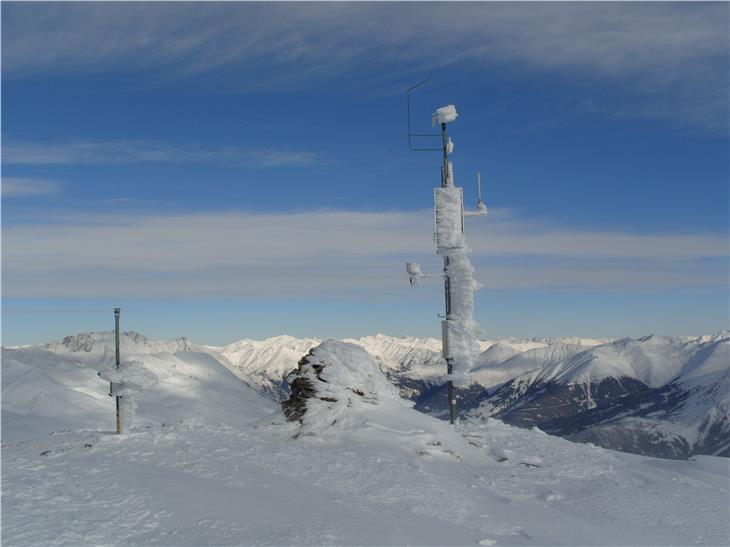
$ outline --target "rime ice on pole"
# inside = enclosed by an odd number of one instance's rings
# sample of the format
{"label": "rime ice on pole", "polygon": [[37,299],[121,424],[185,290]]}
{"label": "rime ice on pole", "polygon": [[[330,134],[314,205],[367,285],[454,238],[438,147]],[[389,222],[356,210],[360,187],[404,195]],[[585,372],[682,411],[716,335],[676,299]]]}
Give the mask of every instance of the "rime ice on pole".
{"label": "rime ice on pole", "polygon": [[469,385],[469,372],[479,351],[476,324],[473,318],[474,300],[474,291],[480,287],[474,276],[474,269],[467,256],[468,249],[464,235],[463,189],[454,186],[451,166],[449,163],[449,173],[446,186],[434,190],[437,253],[445,258],[444,273],[449,281],[450,303],[444,323],[445,337],[448,341],[444,357],[452,360],[452,379],[455,385]]}
{"label": "rime ice on pole", "polygon": [[[457,397],[454,386],[470,386],[470,371],[473,367],[480,348],[477,336],[477,326],[473,318],[474,302],[474,291],[480,287],[474,276],[475,271],[467,256],[468,249],[464,234],[464,217],[483,216],[487,214],[487,209],[481,198],[481,181],[477,172],[478,201],[476,211],[464,212],[463,189],[455,186],[453,165],[449,158],[454,150],[454,143],[447,133],[447,125],[459,116],[454,105],[447,105],[436,110],[432,115],[432,123],[440,125],[441,133],[441,141],[441,148],[422,148],[418,150],[437,150],[442,151],[441,186],[434,189],[435,222],[437,253],[444,258],[443,275],[424,274],[416,263],[408,262],[406,268],[411,286],[418,285],[423,277],[442,277],[444,281],[445,305],[446,314],[442,322],[442,353],[447,365],[447,392],[451,424],[457,420]],[[411,134],[409,117],[409,139]]]}
{"label": "rime ice on pole", "polygon": [[120,398],[121,428],[121,433],[128,433],[131,429],[138,403],[143,391],[157,384],[157,378],[153,373],[146,369],[143,363],[137,360],[128,360],[121,363],[119,367],[114,366],[98,373],[100,378],[110,382],[113,387],[110,395]]}

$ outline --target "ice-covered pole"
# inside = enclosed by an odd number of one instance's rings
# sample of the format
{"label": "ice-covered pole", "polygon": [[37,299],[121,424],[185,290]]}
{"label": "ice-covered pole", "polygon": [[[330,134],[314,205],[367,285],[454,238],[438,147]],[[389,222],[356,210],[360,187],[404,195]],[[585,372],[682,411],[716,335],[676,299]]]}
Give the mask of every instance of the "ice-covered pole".
{"label": "ice-covered pole", "polygon": [[[452,425],[456,420],[457,411],[455,387],[469,385],[469,374],[479,350],[477,335],[477,326],[473,318],[474,292],[479,286],[474,276],[474,269],[467,257],[468,248],[464,236],[464,216],[485,216],[488,210],[481,199],[481,185],[478,179],[478,198],[476,211],[464,212],[463,189],[454,185],[453,165],[449,158],[454,148],[454,143],[447,135],[447,124],[454,121],[458,115],[453,104],[437,109],[432,118],[433,125],[439,125],[441,132],[441,148],[420,149],[442,151],[441,186],[434,189],[435,233],[437,252],[443,259],[443,273],[437,277],[444,278],[445,314],[442,324],[442,353],[447,366],[447,391],[450,419]],[[417,263],[407,262],[406,269],[412,286],[419,284],[422,278],[438,276],[423,273]]]}
{"label": "ice-covered pole", "polygon": [[[443,269],[444,273],[445,318],[442,323],[442,353],[447,365],[447,394],[449,410],[450,423],[454,425],[456,418],[456,397],[452,378],[453,372],[453,360],[449,354],[449,339],[448,318],[451,312],[451,287],[448,273],[449,257],[445,255],[443,257],[444,265]],[[446,121],[441,121],[441,130],[443,155],[442,164],[442,189],[454,184],[450,176],[450,169],[448,157],[449,153],[449,141],[447,135]]]}
{"label": "ice-covered pole", "polygon": [[458,115],[454,106],[450,105],[438,109],[434,115],[434,120],[439,122],[441,130],[443,156],[441,188],[436,188],[434,192],[437,253],[443,257],[443,268],[445,303],[445,317],[442,323],[442,353],[447,365],[447,393],[451,424],[455,422],[457,412],[455,386],[468,384],[468,376],[479,349],[473,317],[473,294],[478,285],[474,277],[474,270],[466,255],[468,250],[464,235],[464,218],[463,189],[455,186],[453,168],[449,157],[453,150],[453,142],[447,135],[447,124],[455,120]]}

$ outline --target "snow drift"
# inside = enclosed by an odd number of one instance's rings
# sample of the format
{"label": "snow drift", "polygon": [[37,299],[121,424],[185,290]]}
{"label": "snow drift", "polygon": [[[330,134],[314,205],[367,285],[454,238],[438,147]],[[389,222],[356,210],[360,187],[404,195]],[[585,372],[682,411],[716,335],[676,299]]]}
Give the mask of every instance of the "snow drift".
{"label": "snow drift", "polygon": [[[113,404],[95,370],[112,362],[101,357],[110,348],[101,336],[65,346],[54,353],[40,347],[5,349],[3,355],[2,540],[9,545],[92,544],[257,545],[667,545],[686,544],[727,545],[730,537],[727,521],[728,461],[703,455],[691,461],[670,461],[619,453],[550,436],[534,429],[518,429],[489,418],[479,423],[464,421],[456,427],[412,409],[386,380],[379,363],[356,345],[328,340],[309,352],[290,380],[308,380],[312,396],[304,398],[303,422],[290,421],[255,394],[210,355],[192,344],[182,351],[164,343],[135,341],[136,359],[158,378],[153,398],[140,400],[140,416],[151,421],[164,415],[167,425],[152,424],[121,437],[98,425],[79,430],[79,415],[93,417],[86,399],[104,404],[111,426]],[[35,422],[35,435],[20,441],[7,437],[7,427]],[[69,420],[70,430],[47,429],[51,411]],[[693,368],[698,379],[715,373],[712,360]],[[76,409],[48,403],[64,395],[79,405]],[[393,345],[390,357],[415,355]],[[383,337],[370,341],[374,347],[390,345]],[[6,415],[7,407],[24,414]]]}

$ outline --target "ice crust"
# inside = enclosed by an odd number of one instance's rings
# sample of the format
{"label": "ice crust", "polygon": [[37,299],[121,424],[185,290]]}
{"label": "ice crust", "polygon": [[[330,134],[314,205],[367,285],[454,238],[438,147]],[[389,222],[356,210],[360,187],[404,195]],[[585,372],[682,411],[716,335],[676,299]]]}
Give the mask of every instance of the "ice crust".
{"label": "ice crust", "polygon": [[158,381],[157,377],[145,367],[144,363],[138,360],[130,359],[120,363],[119,368],[113,366],[98,373],[99,377],[112,383],[114,387],[112,395],[120,397],[120,427],[122,433],[127,433],[131,430],[139,401],[144,391],[156,385]]}
{"label": "ice crust", "polygon": [[469,385],[469,372],[473,367],[480,351],[480,346],[477,336],[477,325],[473,318],[474,302],[474,291],[478,289],[479,285],[474,276],[475,271],[467,256],[468,248],[465,240],[463,228],[463,189],[450,186],[435,189],[436,233],[437,253],[445,258],[445,273],[449,279],[451,296],[450,309],[445,321],[448,334],[448,344],[445,357],[452,360],[452,379],[456,385]]}
{"label": "ice crust", "polygon": [[463,230],[463,189],[458,187],[450,186],[445,187],[436,188],[434,194],[436,218],[436,241],[439,254],[443,254],[448,250],[455,249],[466,248]]}

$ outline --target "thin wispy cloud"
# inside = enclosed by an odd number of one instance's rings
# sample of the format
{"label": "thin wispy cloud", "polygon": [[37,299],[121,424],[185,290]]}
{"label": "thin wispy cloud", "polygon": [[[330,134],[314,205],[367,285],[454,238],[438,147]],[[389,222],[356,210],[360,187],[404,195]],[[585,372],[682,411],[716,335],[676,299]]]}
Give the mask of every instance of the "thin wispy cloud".
{"label": "thin wispy cloud", "polygon": [[192,163],[239,165],[249,165],[261,167],[289,167],[308,166],[326,162],[313,152],[227,146],[212,147],[196,146],[178,146],[163,142],[140,140],[118,140],[114,141],[31,142],[5,142],[3,149],[3,163],[11,165],[58,165],[81,164]]}
{"label": "thin wispy cloud", "polygon": [[[662,117],[698,127],[727,130],[729,7],[727,3],[560,3],[472,3],[217,3],[213,4],[155,3],[4,4],[3,9],[3,72],[13,77],[58,71],[138,69],[164,69],[168,74],[191,75],[227,68],[246,75],[245,85],[259,90],[294,83],[311,86],[331,83],[356,66],[374,66],[382,73],[423,71],[465,62],[477,67],[509,63],[516,73],[527,70],[557,71],[580,82],[586,78],[621,84],[628,93],[646,99],[630,111],[632,116]],[[596,105],[595,109],[611,109],[611,105]]]}
{"label": "thin wispy cloud", "polygon": [[62,186],[59,182],[51,180],[34,178],[18,177],[2,177],[0,184],[1,192],[3,198],[10,198],[29,197],[61,193]]}
{"label": "thin wispy cloud", "polygon": [[[48,224],[22,224],[6,227],[3,236],[3,293],[9,296],[86,297],[119,294],[131,297],[235,297],[353,295],[374,290],[395,290],[405,286],[404,260],[412,258],[422,262],[425,270],[439,271],[431,237],[432,215],[431,211],[370,213],[339,211],[313,211],[287,214],[262,214],[239,212],[208,214],[99,216],[84,214],[44,219]],[[640,234],[569,229],[544,223],[530,222],[497,212],[488,221],[469,223],[468,234],[481,282],[488,288],[540,288],[622,290],[652,290],[683,287],[722,287],[727,281],[728,237],[724,234]]]}

